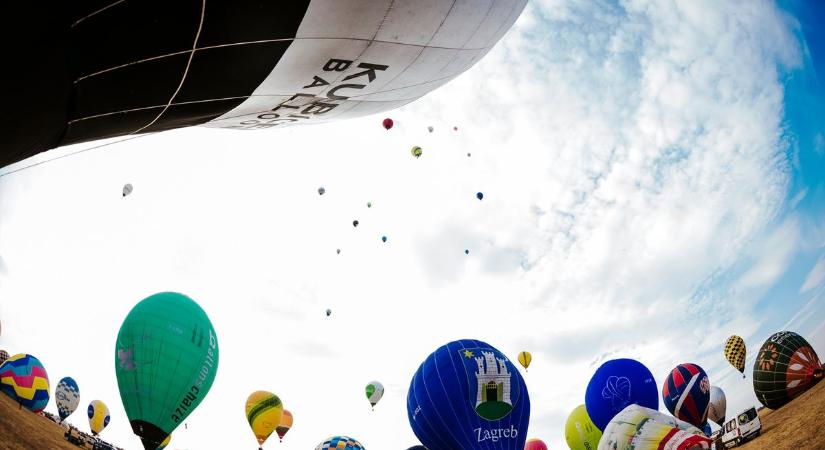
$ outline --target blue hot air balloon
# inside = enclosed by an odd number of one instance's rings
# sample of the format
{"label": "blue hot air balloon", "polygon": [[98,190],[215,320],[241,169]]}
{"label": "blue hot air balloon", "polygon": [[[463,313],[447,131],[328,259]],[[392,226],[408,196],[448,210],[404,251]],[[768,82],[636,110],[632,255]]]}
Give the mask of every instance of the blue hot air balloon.
{"label": "blue hot air balloon", "polygon": [[481,192],[477,192],[476,196],[478,200],[482,200],[484,196],[485,195]]}
{"label": "blue hot air balloon", "polygon": [[650,370],[641,363],[632,359],[615,359],[603,363],[595,372],[586,389],[585,404],[587,412],[592,421],[599,429],[603,431],[612,418],[630,404],[637,404],[654,410],[658,410],[658,391],[656,383]]}
{"label": "blue hot air balloon", "polygon": [[700,366],[690,363],[685,363],[676,367],[671,371],[666,379],[662,389],[662,396],[665,405],[674,417],[700,428],[705,425],[707,420],[711,386],[707,374]]}
{"label": "blue hot air balloon", "polygon": [[413,377],[409,390],[407,401],[408,417],[412,428],[421,443],[431,450],[496,450],[524,448],[527,435],[530,412],[530,401],[525,383],[519,372],[505,355],[490,345],[480,341],[467,339],[451,342],[439,348],[423,362]]}

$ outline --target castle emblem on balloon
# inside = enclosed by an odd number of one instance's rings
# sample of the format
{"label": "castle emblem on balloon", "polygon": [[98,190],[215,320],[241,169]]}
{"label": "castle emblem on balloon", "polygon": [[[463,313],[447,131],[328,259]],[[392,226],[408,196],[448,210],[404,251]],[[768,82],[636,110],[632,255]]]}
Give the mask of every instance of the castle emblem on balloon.
{"label": "castle emblem on balloon", "polygon": [[491,421],[500,419],[508,415],[512,410],[518,396],[518,389],[513,389],[512,376],[509,366],[510,362],[507,358],[492,349],[465,349],[461,351],[468,373],[471,369],[475,378],[475,384],[469,378],[471,401],[474,400],[475,410],[480,417]]}
{"label": "castle emblem on balloon", "polygon": [[622,407],[629,403],[631,396],[631,383],[627,377],[610,376],[607,381],[602,391],[602,397],[606,400],[610,400],[613,407]]}

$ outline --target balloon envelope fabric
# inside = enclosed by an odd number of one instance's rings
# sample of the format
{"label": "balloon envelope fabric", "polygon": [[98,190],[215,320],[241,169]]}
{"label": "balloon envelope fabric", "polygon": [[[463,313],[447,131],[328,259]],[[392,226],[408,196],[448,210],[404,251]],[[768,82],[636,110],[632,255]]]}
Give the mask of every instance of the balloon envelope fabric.
{"label": "balloon envelope fabric", "polygon": [[712,440],[703,434],[701,430],[689,424],[654,410],[637,405],[633,403],[615,416],[606,427],[597,450],[707,450],[711,449]]}
{"label": "balloon envelope fabric", "polygon": [[433,352],[421,365],[412,379],[407,398],[408,417],[412,428],[419,440],[430,450],[473,450],[524,449],[530,413],[530,401],[526,386],[520,373],[506,356],[492,346],[481,341],[467,339],[450,342]]}
{"label": "balloon envelope fabric", "polygon": [[677,418],[698,427],[702,427],[706,423],[710,397],[710,383],[706,373],[700,366],[690,363],[685,363],[678,366],[671,371],[663,384],[662,397],[667,409]]}
{"label": "balloon envelope fabric", "polygon": [[780,408],[821,380],[823,376],[823,368],[818,356],[809,343],[798,334],[788,331],[783,331],[774,334],[765,341],[759,351],[753,369],[753,385],[756,396],[763,405],[772,409]]}
{"label": "balloon envelope fabric", "polygon": [[354,439],[346,436],[335,436],[327,439],[317,446],[315,450],[365,450],[361,443]]}
{"label": "balloon envelope fabric", "polygon": [[213,382],[218,367],[219,351],[216,334],[206,313],[191,299],[179,293],[166,292],[153,295],[141,301],[130,311],[119,331],[115,351],[115,369],[122,401],[134,433],[140,437],[146,450],[155,450],[170,433],[197,407],[207,394]]}
{"label": "balloon envelope fabric", "polygon": [[601,431],[605,428],[612,418],[630,404],[636,404],[656,410],[658,406],[658,389],[652,374],[648,368],[638,361],[631,359],[616,359],[605,362],[596,370],[587,387],[585,399],[586,411],[593,422]]}
{"label": "balloon envelope fabric", "polygon": [[64,420],[76,410],[79,403],[79,388],[75,380],[70,377],[65,377],[60,380],[55,390],[55,396],[56,404],[61,421]]}
{"label": "balloon envelope fabric", "polygon": [[40,412],[47,406],[50,396],[50,391],[48,375],[44,367],[36,357],[26,354],[18,354],[7,359],[0,368],[0,390],[25,408],[33,412]]}

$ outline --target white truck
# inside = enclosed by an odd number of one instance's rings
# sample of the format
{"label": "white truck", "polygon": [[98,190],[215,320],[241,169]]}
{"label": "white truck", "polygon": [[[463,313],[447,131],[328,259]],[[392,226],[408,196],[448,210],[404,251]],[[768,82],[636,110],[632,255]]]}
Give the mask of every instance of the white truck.
{"label": "white truck", "polygon": [[759,436],[761,429],[761,422],[755,407],[753,407],[740,413],[734,418],[723,424],[722,429],[713,434],[717,449],[726,448],[732,448]]}

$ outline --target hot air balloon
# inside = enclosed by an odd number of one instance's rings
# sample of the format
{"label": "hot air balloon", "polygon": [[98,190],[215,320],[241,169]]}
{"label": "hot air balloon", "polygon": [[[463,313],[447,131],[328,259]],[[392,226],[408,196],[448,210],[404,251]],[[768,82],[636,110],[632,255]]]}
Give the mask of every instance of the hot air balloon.
{"label": "hot air balloon", "polygon": [[662,398],[667,409],[677,418],[702,429],[707,420],[707,415],[710,398],[710,383],[706,373],[699,365],[689,363],[679,365],[670,372],[665,381],[662,388]]}
{"label": "hot air balloon", "polygon": [[362,0],[308,0],[284,6],[281,2],[208,2],[204,9],[187,2],[166,2],[161,9],[147,2],[116,2],[106,8],[74,3],[48,10],[22,3],[7,13],[16,20],[6,25],[8,36],[20,36],[19,41],[3,43],[4,66],[27,68],[4,76],[5,85],[14,87],[3,98],[8,117],[0,127],[1,167],[56,146],[196,125],[234,129],[258,129],[331,121],[379,113],[410,103],[469,69],[497,43],[519,16],[527,0],[491,0],[480,14],[470,4],[449,8],[438,2],[423,3],[412,0],[377,0],[364,7]]}
{"label": "hot air balloon", "polygon": [[293,417],[290,411],[284,409],[280,423],[276,429],[280,442],[282,440],[293,424]]}
{"label": "hot air balloon", "polygon": [[386,236],[382,236],[381,240],[383,240],[381,241],[385,243],[387,242],[387,238]]}
{"label": "hot air balloon", "polygon": [[467,157],[471,157],[471,153],[469,151],[467,154]]}
{"label": "hot air balloon", "polygon": [[250,426],[258,442],[261,447],[276,428],[280,425],[283,414],[283,406],[281,401],[275,394],[265,391],[256,391],[249,396],[246,402],[246,416]]}
{"label": "hot air balloon", "polygon": [[484,196],[482,192],[478,192],[476,195],[476,196],[478,200],[482,200]]}
{"label": "hot air balloon", "polygon": [[803,393],[823,378],[823,366],[815,351],[807,341],[798,334],[788,331],[781,331],[770,336],[763,344],[758,353],[753,370],[753,385],[756,396],[763,405],[771,409],[777,409],[783,406],[799,395]]}
{"label": "hot air balloon", "polygon": [[453,129],[453,131],[458,131],[458,127],[456,126],[454,126]]}
{"label": "hot air balloon", "polygon": [[172,436],[171,434],[166,437],[166,438],[157,449],[158,450],[162,450],[166,448],[169,444],[171,441]]}
{"label": "hot air balloon", "polygon": [[541,440],[536,438],[528,439],[525,445],[524,450],[548,450],[547,445]]}
{"label": "hot air balloon", "polygon": [[210,390],[218,368],[219,350],[216,333],[207,315],[200,306],[187,296],[177,293],[165,292],[150,296],[140,302],[129,312],[118,333],[115,352],[115,369],[122,402],[134,433],[139,436],[146,450],[155,450],[169,434],[195,410]]}
{"label": "hot air balloon", "polygon": [[658,390],[654,379],[648,368],[638,361],[631,359],[616,359],[605,362],[598,368],[589,382],[586,390],[585,405],[589,416],[593,422],[600,430],[604,430],[610,420],[630,404],[636,404],[658,410]]}
{"label": "hot air balloon", "polygon": [[336,253],[339,254],[341,253],[341,249],[336,249]]}
{"label": "hot air balloon", "polygon": [[36,413],[40,412],[47,406],[50,396],[50,389],[48,375],[44,367],[36,357],[28,354],[17,354],[8,358],[0,367],[0,391],[7,395],[24,408]]}
{"label": "hot air balloon", "polygon": [[323,187],[319,187],[318,190],[318,194],[320,195],[324,195],[325,191],[325,188]]}
{"label": "hot air balloon", "polygon": [[383,395],[384,391],[384,387],[380,382],[376,381],[372,381],[365,387],[366,396],[370,403],[373,408],[379,402]]}
{"label": "hot air balloon", "polygon": [[523,351],[519,353],[517,358],[520,364],[527,370],[532,360],[532,356],[530,352],[526,351]]}
{"label": "hot air balloon", "polygon": [[9,357],[9,353],[5,350],[0,350],[0,367]]}
{"label": "hot air balloon", "polygon": [[332,313],[331,309],[327,309],[326,312],[326,316],[328,316],[328,318],[331,314]]}
{"label": "hot air balloon", "polygon": [[107,406],[101,400],[94,400],[89,404],[87,412],[90,429],[93,435],[96,436],[100,434],[106,427],[109,423],[110,419],[110,414]]}
{"label": "hot air balloon", "polygon": [[359,221],[358,220],[354,220],[352,223],[353,227],[357,227],[359,225]]}
{"label": "hot air balloon", "polygon": [[591,420],[587,413],[586,406],[583,404],[577,407],[572,411],[565,424],[565,436],[568,447],[572,450],[596,450],[598,446],[602,433]]}
{"label": "hot air balloon", "polygon": [[464,255],[469,255],[469,250],[467,249],[465,249],[464,253],[466,254]]}
{"label": "hot air balloon", "polygon": [[382,124],[385,129],[385,130],[389,130],[393,127],[394,123],[392,119],[390,118],[385,118],[382,122]]}
{"label": "hot air balloon", "polygon": [[79,388],[75,380],[70,377],[64,377],[59,382],[55,390],[55,398],[59,416],[61,421],[65,420],[70,415],[75,411],[79,404]]}
{"label": "hot air balloon", "polygon": [[411,150],[411,153],[415,158],[419,158],[423,153],[423,152],[422,148],[418,146],[414,146]]}
{"label": "hot air balloon", "polygon": [[132,193],[133,189],[133,188],[132,184],[128,183],[124,185],[122,191],[122,197],[123,197],[127,196]]}
{"label": "hot air balloon", "polygon": [[724,356],[730,363],[732,365],[743,374],[743,378],[745,377],[744,372],[746,353],[746,346],[744,341],[740,336],[732,335],[726,341],[724,351]]}
{"label": "hot air balloon", "polygon": [[519,449],[524,447],[526,438],[530,413],[530,400],[526,385],[520,373],[506,356],[490,345],[480,341],[467,339],[448,343],[435,351],[422,363],[412,379],[407,398],[408,418],[414,433],[429,450],[476,450],[480,448],[487,450]]}
{"label": "hot air balloon", "polygon": [[367,202],[367,207],[370,208],[371,208],[372,204],[371,202]]}
{"label": "hot air balloon", "polygon": [[434,130],[433,126],[428,126],[428,129],[429,133],[432,133]]}
{"label": "hot air balloon", "polygon": [[710,397],[710,401],[708,409],[708,419],[716,423],[721,427],[725,423],[726,409],[726,397],[722,389],[716,386],[711,386]]}
{"label": "hot air balloon", "polygon": [[315,450],[364,450],[365,448],[361,443],[354,439],[346,436],[335,436],[327,439],[318,445]]}
{"label": "hot air balloon", "polygon": [[701,430],[687,423],[661,413],[655,410],[633,404],[628,406],[613,418],[606,427],[598,446],[599,450],[629,449],[638,450],[711,450],[712,440],[704,435]]}

